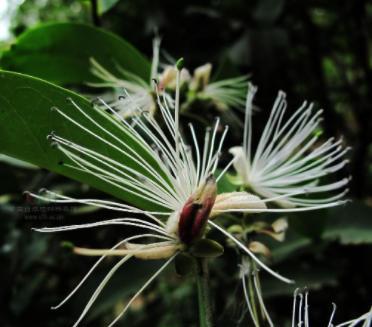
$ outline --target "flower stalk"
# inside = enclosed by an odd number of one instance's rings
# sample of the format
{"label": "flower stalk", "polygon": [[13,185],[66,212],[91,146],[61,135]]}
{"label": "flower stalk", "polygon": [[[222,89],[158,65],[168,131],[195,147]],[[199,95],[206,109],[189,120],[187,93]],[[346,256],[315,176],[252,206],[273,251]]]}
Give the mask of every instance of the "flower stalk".
{"label": "flower stalk", "polygon": [[208,258],[197,258],[197,263],[195,275],[196,279],[198,296],[199,316],[199,327],[213,327],[212,318],[212,309],[210,296],[209,283],[209,277]]}

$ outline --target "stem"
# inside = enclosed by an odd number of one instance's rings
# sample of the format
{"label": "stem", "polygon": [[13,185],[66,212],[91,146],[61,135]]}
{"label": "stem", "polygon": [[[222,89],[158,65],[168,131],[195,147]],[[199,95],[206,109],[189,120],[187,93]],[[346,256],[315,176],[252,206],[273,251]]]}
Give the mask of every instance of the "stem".
{"label": "stem", "polygon": [[196,278],[198,294],[199,318],[199,327],[213,327],[212,320],[212,316],[211,303],[209,293],[209,282],[208,259],[202,258],[204,259],[197,259],[197,265]]}
{"label": "stem", "polygon": [[98,5],[97,0],[91,0],[91,13],[93,24],[93,25],[98,27],[101,26],[101,21],[98,12]]}

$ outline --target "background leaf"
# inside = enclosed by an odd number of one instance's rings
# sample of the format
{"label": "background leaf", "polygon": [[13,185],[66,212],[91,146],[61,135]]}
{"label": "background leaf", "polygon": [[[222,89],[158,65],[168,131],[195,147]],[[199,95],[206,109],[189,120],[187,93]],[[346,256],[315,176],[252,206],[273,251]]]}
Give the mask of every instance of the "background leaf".
{"label": "background leaf", "polygon": [[101,15],[108,11],[116,5],[119,1],[120,0],[99,0],[98,3],[98,13]]}
{"label": "background leaf", "polygon": [[372,243],[372,208],[360,202],[354,202],[342,207],[338,207],[333,210],[330,210],[326,228],[323,235],[323,239],[334,240],[338,240],[343,244],[353,244]]}
{"label": "background leaf", "polygon": [[150,80],[150,63],[137,49],[120,37],[104,30],[80,23],[52,23],[38,26],[23,33],[2,57],[0,63],[3,69],[15,71],[39,77],[58,84],[78,84],[98,81],[90,72],[89,58],[93,57],[100,64],[114,74],[120,74],[118,67],[134,73],[146,81]]}

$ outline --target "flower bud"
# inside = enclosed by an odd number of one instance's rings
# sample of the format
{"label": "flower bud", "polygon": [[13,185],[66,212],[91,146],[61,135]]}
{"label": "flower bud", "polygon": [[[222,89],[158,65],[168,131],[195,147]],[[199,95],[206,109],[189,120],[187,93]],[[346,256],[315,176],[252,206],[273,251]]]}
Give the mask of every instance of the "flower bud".
{"label": "flower bud", "polygon": [[181,241],[186,244],[190,244],[194,241],[199,239],[203,234],[210,214],[216,198],[217,190],[216,182],[213,176],[211,174],[204,184],[200,186],[198,190],[192,195],[190,197],[182,209],[180,215],[178,225],[178,234]]}
{"label": "flower bud", "polygon": [[194,70],[194,73],[190,88],[195,91],[202,90],[208,85],[211,73],[212,67],[213,66],[209,63],[203,64],[205,65],[200,66]]}
{"label": "flower bud", "polygon": [[[159,78],[159,82],[158,86],[160,90],[162,90],[167,89],[165,88],[175,89],[176,86],[176,82],[177,68],[173,66],[167,66],[162,73]],[[181,86],[186,82],[190,80],[190,75],[187,69],[183,68],[181,70],[180,82]]]}
{"label": "flower bud", "polygon": [[266,257],[270,257],[271,256],[271,252],[267,246],[260,242],[256,241],[253,241],[249,243],[249,248],[253,253],[260,254],[264,255]]}

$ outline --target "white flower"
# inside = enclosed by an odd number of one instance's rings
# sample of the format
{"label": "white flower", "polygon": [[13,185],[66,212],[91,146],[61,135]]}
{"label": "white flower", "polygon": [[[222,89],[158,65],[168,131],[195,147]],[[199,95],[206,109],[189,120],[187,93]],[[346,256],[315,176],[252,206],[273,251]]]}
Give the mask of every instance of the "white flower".
{"label": "white flower", "polygon": [[190,90],[196,93],[199,98],[211,100],[220,111],[225,112],[233,107],[238,109],[244,107],[246,90],[247,90],[247,86],[248,76],[242,76],[210,82],[210,78],[212,70],[212,63],[207,63],[198,67],[194,71],[193,76],[190,82]]}
{"label": "white flower", "polygon": [[226,111],[232,108],[236,108],[238,109],[244,106],[245,95],[248,76],[239,76],[231,78],[215,81],[207,84],[202,93],[202,96],[213,100],[219,110]]}
{"label": "white flower", "polygon": [[[302,326],[305,327],[310,327],[309,307],[308,302],[308,290],[303,294],[297,288],[294,293],[293,305],[292,316],[292,327]],[[371,325],[372,317],[372,306],[370,311],[364,314],[359,317],[353,319],[336,325],[333,323],[334,317],[336,310],[336,306],[333,302],[333,308],[327,327],[353,327],[357,326],[364,327],[368,327]],[[319,326],[319,321],[314,325]]]}
{"label": "white flower", "polygon": [[[133,297],[110,326],[116,323],[134,300],[175,257],[181,251],[195,240],[204,236],[204,230],[207,223],[228,237],[257,264],[282,281],[292,282],[273,271],[258,259],[247,247],[217,224],[208,219],[230,210],[236,211],[253,212],[270,211],[265,204],[268,200],[262,201],[256,196],[240,192],[216,195],[216,182],[228,168],[229,164],[216,178],[212,177],[216,170],[227,127],[218,138],[219,120],[217,120],[213,128],[206,131],[203,145],[199,144],[193,126],[189,125],[192,142],[191,147],[186,144],[180,132],[179,121],[179,98],[180,70],[176,77],[175,109],[171,111],[163,96],[157,94],[158,104],[164,128],[148,113],[136,114],[130,122],[124,119],[101,99],[101,105],[106,107],[108,113],[97,108],[93,108],[101,117],[101,121],[96,121],[70,99],[72,112],[54,107],[55,112],[76,126],[82,133],[86,133],[105,146],[104,154],[67,139],[55,133],[51,133],[48,137],[57,149],[64,154],[64,167],[78,172],[86,173],[115,187],[162,208],[157,211],[146,211],[126,204],[103,200],[91,199],[76,199],[46,190],[44,195],[30,194],[38,199],[61,203],[79,203],[100,207],[127,214],[143,214],[142,218],[127,216],[86,224],[36,229],[41,232],[59,232],[78,229],[108,226],[134,226],[145,231],[121,241],[109,249],[96,249],[74,248],[75,253],[101,257],[76,287],[55,309],[65,303],[79,288],[100,263],[108,256],[118,256],[122,258],[109,272],[93,294],[74,326],[79,324],[115,271],[132,257],[143,259],[167,259],[165,263],[143,286]],[[131,168],[114,159],[109,153],[119,154],[135,163],[139,169]],[[138,153],[122,140],[123,136],[139,143],[147,155]],[[85,124],[75,120],[78,113],[83,119]],[[94,133],[88,126],[94,126],[100,133]],[[148,243],[134,243],[138,240],[148,240]],[[118,134],[108,127],[113,125]],[[148,157],[155,162],[150,164]]]}
{"label": "white flower", "polygon": [[[336,182],[319,184],[319,179],[336,172],[343,168],[348,161],[343,158],[349,148],[342,148],[341,140],[337,141],[331,138],[323,144],[318,144],[318,136],[315,132],[320,122],[322,110],[314,112],[313,105],[306,102],[288,118],[284,117],[287,105],[285,93],[280,91],[276,99],[266,125],[262,133],[255,152],[252,154],[252,104],[257,88],[250,84],[246,102],[246,107],[243,146],[234,147],[229,150],[234,156],[234,165],[239,183],[244,185],[262,197],[270,198],[288,195],[284,198],[279,198],[276,202],[281,206],[286,208],[301,207],[305,210],[335,206],[346,202],[341,200],[348,190],[344,188],[349,179],[345,178]],[[321,195],[326,193],[340,190],[342,191],[331,196]]]}
{"label": "white flower", "polygon": [[[90,59],[91,65],[91,71],[101,82],[89,83],[90,86],[99,87],[108,87],[116,89],[125,90],[125,96],[119,96],[118,101],[110,102],[110,106],[116,110],[122,118],[127,118],[133,116],[134,114],[138,114],[138,107],[143,112],[149,112],[150,114],[154,114],[156,107],[156,99],[151,84],[152,80],[158,77],[159,56],[160,42],[160,38],[155,38],[153,41],[153,54],[151,66],[151,73],[150,80],[146,81],[134,74],[126,70],[119,66],[116,67],[121,73],[122,76],[118,77],[113,74],[93,58]],[[170,97],[166,96],[169,104],[173,104]]]}
{"label": "white flower", "polygon": [[[255,327],[259,327],[260,325],[259,317],[257,316],[257,312],[262,312],[262,318],[267,322],[270,327],[275,326],[268,312],[263,299],[262,292],[258,275],[258,270],[244,258],[240,266],[240,277],[245,298],[249,314],[253,322]],[[292,312],[292,327],[311,327],[310,320],[308,298],[308,292],[306,289],[303,293],[297,288],[294,292]],[[333,322],[336,310],[336,306],[333,302],[333,307],[327,327],[353,327],[357,326],[364,327],[370,327],[372,319],[372,306],[370,311],[352,320],[335,325]],[[320,326],[319,321],[314,326]],[[252,306],[256,303],[256,307]]]}

